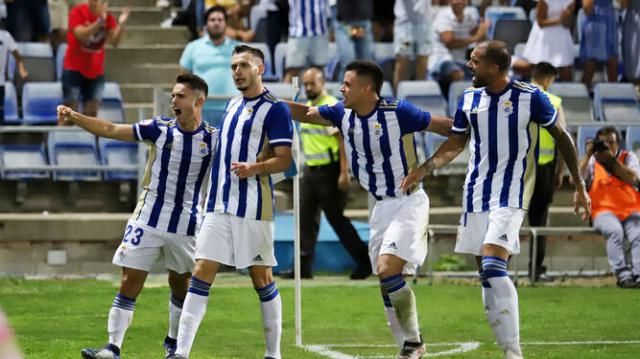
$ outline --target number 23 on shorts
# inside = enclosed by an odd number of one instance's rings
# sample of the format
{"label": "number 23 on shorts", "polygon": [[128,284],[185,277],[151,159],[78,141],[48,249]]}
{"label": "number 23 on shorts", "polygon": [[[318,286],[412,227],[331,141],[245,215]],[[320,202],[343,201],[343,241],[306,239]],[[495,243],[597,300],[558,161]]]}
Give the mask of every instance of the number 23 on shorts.
{"label": "number 23 on shorts", "polygon": [[[140,244],[142,237],[144,233],[143,229],[139,228],[134,228],[134,226],[130,225],[128,225],[126,229],[125,234],[123,238],[123,243],[129,243],[132,245],[136,246]],[[133,231],[133,235],[131,235],[132,233]]]}

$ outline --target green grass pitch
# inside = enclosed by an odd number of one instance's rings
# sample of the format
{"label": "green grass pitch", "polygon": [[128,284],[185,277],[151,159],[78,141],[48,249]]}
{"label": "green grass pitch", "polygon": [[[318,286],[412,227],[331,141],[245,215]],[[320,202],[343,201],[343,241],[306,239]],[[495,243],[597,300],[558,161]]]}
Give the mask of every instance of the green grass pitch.
{"label": "green grass pitch", "polygon": [[[521,336],[525,358],[550,358],[567,359],[640,358],[640,290],[623,290],[612,287],[543,286],[520,288]],[[0,307],[8,314],[26,358],[80,358],[79,352],[82,347],[102,346],[105,342],[107,314],[117,289],[113,282],[86,279],[80,280],[29,280],[0,278]],[[316,345],[316,352],[294,346],[293,281],[278,281],[283,300],[284,315],[282,345],[283,358],[301,359],[341,357],[346,358],[392,358],[396,351],[391,345],[392,339],[385,322],[382,303],[375,279],[356,283],[337,278],[321,277],[303,284],[303,336],[305,345]],[[446,358],[501,358],[501,353],[496,346],[483,314],[479,285],[439,282],[429,286],[423,282],[413,287],[417,295],[421,326],[431,356]],[[258,299],[247,276],[225,275],[213,287],[206,316],[196,338],[191,358],[261,358],[264,350]],[[163,358],[162,341],[166,333],[169,292],[167,286],[153,285],[146,288],[138,299],[132,325],[126,335],[122,353],[123,358]],[[478,347],[467,352],[447,355],[437,354],[459,348],[454,343],[464,343]]]}

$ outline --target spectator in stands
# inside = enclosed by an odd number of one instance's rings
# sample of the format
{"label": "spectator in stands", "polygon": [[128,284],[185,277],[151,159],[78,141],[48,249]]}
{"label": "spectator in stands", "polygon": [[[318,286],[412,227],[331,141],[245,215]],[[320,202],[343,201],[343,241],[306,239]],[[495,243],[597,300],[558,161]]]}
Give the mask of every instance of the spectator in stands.
{"label": "spectator in stands", "polygon": [[107,2],[102,0],[88,0],[84,3],[81,3],[72,8],[69,14],[69,23],[67,37],[68,46],[64,58],[62,81],[64,104],[76,111],[81,100],[83,113],[89,116],[96,116],[104,87],[104,66],[105,52],[104,47],[107,42],[116,47],[122,39],[124,33],[124,29],[131,10],[126,6],[122,11],[117,22],[109,12]]}
{"label": "spectator in stands", "polygon": [[625,69],[624,73],[627,80],[636,83],[636,85],[640,87],[640,0],[622,0],[622,6],[627,9],[623,23],[622,38],[622,56]]}
{"label": "spectator in stands", "polygon": [[[589,88],[591,88],[593,76],[596,69],[596,63],[606,63],[607,81],[616,83],[618,72],[617,64],[618,60],[618,31],[616,13],[612,0],[583,0],[582,4],[584,12],[585,19],[581,26],[580,53],[580,58],[583,63],[583,69],[582,82]],[[634,56],[638,57],[637,52]]]}
{"label": "spectator in stands", "polygon": [[50,22],[51,23],[50,40],[54,53],[56,52],[59,45],[65,41],[68,25],[69,5],[67,0],[48,0],[48,6]]}
{"label": "spectator in stands", "polygon": [[5,359],[19,359],[23,358],[15,339],[15,336],[11,327],[9,324],[7,319],[3,312],[0,309],[0,358]]}
{"label": "spectator in stands", "polygon": [[[322,211],[344,247],[357,265],[357,269],[351,275],[351,279],[364,279],[371,274],[371,265],[369,259],[367,246],[362,242],[356,230],[348,218],[343,213],[350,183],[349,162],[345,153],[342,135],[337,128],[305,123],[301,123],[300,128],[302,147],[306,160],[301,185],[300,229],[301,237],[301,278],[313,278],[313,264],[320,223],[320,211]],[[325,81],[322,69],[310,68],[303,73],[303,85],[308,99],[307,106],[333,105],[339,101],[324,90]],[[294,271],[283,273],[284,278],[294,278]]]}
{"label": "spectator in stands", "polygon": [[[0,28],[0,69],[6,69],[9,55],[10,54],[14,57],[20,77],[24,79],[28,76],[28,71],[27,71],[21,56],[17,48],[17,45],[10,33]],[[0,73],[0,125],[4,125],[4,111],[5,89],[5,71],[3,70]]]}
{"label": "spectator in stands", "polygon": [[575,4],[574,0],[539,0],[537,6],[536,20],[534,23],[524,50],[523,58],[514,61],[513,68],[515,72],[527,78],[533,65],[542,62],[548,62],[559,70],[559,81],[573,81],[572,69],[574,61],[574,49],[571,31]]}
{"label": "spectator in stands", "polygon": [[[238,93],[234,83],[229,64],[231,59],[233,50],[237,43],[236,41],[226,36],[226,26],[227,14],[225,8],[219,5],[210,8],[205,12],[206,26],[206,35],[189,43],[184,50],[180,59],[180,66],[184,71],[193,73],[203,78],[207,83],[210,95],[227,96],[232,96]],[[209,109],[214,107],[219,109],[224,107],[225,101],[219,101],[206,104],[205,108]]]}
{"label": "spectator in stands", "polygon": [[328,20],[330,16],[327,1],[323,0],[289,0],[289,37],[287,46],[286,63],[286,71],[283,82],[291,82],[292,77],[297,76],[302,69],[310,66],[324,68],[328,61]]}
{"label": "spectator in stands", "polygon": [[[549,207],[552,201],[555,190],[560,188],[563,180],[564,164],[556,148],[554,139],[545,128],[540,128],[538,140],[539,152],[534,190],[529,207],[528,216],[530,226],[547,226]],[[558,113],[557,121],[562,128],[567,128],[563,109],[561,105],[561,98],[552,94],[547,91],[555,79],[558,73],[557,69],[547,62],[540,62],[533,67],[532,74],[532,84],[545,93]],[[536,255],[533,255],[533,241],[530,241],[530,258],[529,269],[531,274],[533,259],[536,263],[536,273],[531,277],[535,280],[551,280],[545,273],[547,269],[543,265],[546,249],[546,236],[538,236]]]}
{"label": "spectator in stands", "polygon": [[428,57],[431,53],[432,47],[430,16],[431,0],[396,0],[394,8],[395,21],[394,24],[394,50],[396,58],[393,80],[394,89],[397,89],[398,83],[409,79],[409,67],[411,62],[411,58],[415,56],[415,80],[425,80],[428,62]]}
{"label": "spectator in stands", "polygon": [[448,93],[449,84],[454,81],[470,80],[472,76],[470,71],[466,65],[467,59],[466,53],[468,45],[485,40],[489,26],[489,21],[480,21],[476,10],[467,6],[465,0],[449,0],[449,6],[441,11],[435,21],[434,26],[435,36],[433,53],[429,62],[429,72],[438,79],[443,89],[443,93]]}
{"label": "spectator in stands", "polygon": [[250,0],[205,0],[205,9],[208,9],[214,6],[223,6],[227,12],[227,19],[226,35],[229,37],[242,42],[251,42],[255,36],[255,32],[251,29],[247,29],[243,20],[248,14],[251,7]]}
{"label": "spectator in stands", "polygon": [[[635,153],[620,148],[622,139],[615,127],[609,126],[601,128],[597,133],[595,140],[588,140],[586,144],[586,156],[580,161],[580,168],[586,179],[592,201],[592,215],[593,225],[607,240],[607,253],[610,266],[617,279],[617,285],[622,288],[640,288],[640,192],[639,194],[640,164]],[[627,264],[623,242],[626,236],[631,245],[631,263]]]}
{"label": "spectator in stands", "polygon": [[337,0],[336,8],[337,22],[335,29],[335,36],[339,60],[339,71],[337,79],[342,79],[346,65],[357,59],[366,59],[373,60],[373,35],[371,25],[371,20],[373,16],[373,0],[365,0],[356,2],[351,0]]}
{"label": "spectator in stands", "polygon": [[30,42],[34,41],[41,42],[49,42],[50,21],[47,0],[6,0],[7,8],[7,29],[12,35],[17,42]]}
{"label": "spectator in stands", "polygon": [[395,18],[393,10],[395,5],[395,0],[373,0],[373,19],[372,26],[375,42],[393,42],[393,25]]}

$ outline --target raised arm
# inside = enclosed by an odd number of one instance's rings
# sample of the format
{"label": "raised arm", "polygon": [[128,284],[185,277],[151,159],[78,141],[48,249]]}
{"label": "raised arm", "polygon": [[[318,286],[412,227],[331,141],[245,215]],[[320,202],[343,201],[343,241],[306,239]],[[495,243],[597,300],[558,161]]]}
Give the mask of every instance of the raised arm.
{"label": "raised arm", "polygon": [[432,132],[439,134],[443,136],[448,137],[450,133],[451,128],[453,125],[453,120],[449,118],[442,116],[432,115],[428,126],[426,130]]}
{"label": "raised arm", "polygon": [[457,134],[451,133],[448,138],[437,150],[434,155],[421,165],[410,172],[403,180],[401,184],[402,191],[408,191],[413,186],[423,179],[426,175],[437,169],[442,167],[449,163],[459,155],[464,149],[468,140],[469,136],[468,134]]}
{"label": "raised arm", "polygon": [[326,126],[333,126],[333,124],[328,120],[322,117],[319,112],[317,107],[312,107],[301,104],[296,102],[283,100],[289,107],[291,113],[294,120],[301,122],[314,124]]}
{"label": "raised arm", "polygon": [[74,111],[70,108],[66,106],[61,105],[57,107],[58,120],[63,123],[71,123],[79,126],[80,127],[97,136],[131,142],[135,141],[133,125],[115,124],[107,120],[87,116],[78,112]]}

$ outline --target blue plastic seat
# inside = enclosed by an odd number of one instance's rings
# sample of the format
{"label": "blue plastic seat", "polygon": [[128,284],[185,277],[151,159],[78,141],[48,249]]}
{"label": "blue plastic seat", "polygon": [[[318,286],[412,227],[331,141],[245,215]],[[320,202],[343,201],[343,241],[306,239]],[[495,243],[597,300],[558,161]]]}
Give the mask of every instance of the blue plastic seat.
{"label": "blue plastic seat", "polygon": [[418,107],[435,115],[446,116],[447,112],[447,105],[445,100],[442,95],[440,88],[437,82],[433,81],[401,81],[398,85],[397,95],[398,99],[404,99],[409,101]]}
{"label": "blue plastic seat", "polygon": [[63,103],[62,85],[58,82],[29,82],[25,84],[22,93],[22,100],[23,120],[25,124],[32,125],[40,124],[53,125],[57,124],[57,106]]}
{"label": "blue plastic seat", "polygon": [[103,97],[98,110],[97,117],[108,120],[115,123],[126,123],[121,92],[118,84],[114,82],[106,82],[104,88]]}
{"label": "blue plastic seat", "polygon": [[456,81],[452,82],[449,88],[448,101],[448,110],[449,108],[448,114],[451,118],[454,116],[457,110],[459,102],[463,94],[466,89],[472,87],[473,85],[471,81]]}
{"label": "blue plastic seat", "polygon": [[[69,166],[96,166],[100,165],[95,136],[83,130],[62,130],[60,131],[50,131],[48,135],[47,145],[50,162],[52,165]],[[61,170],[53,169],[53,179],[57,181],[96,181],[101,179],[100,171],[96,170]]]}
{"label": "blue plastic seat", "polygon": [[[138,161],[137,152],[138,148],[138,144],[133,142],[128,142],[105,138],[99,138],[99,144],[101,163],[108,166],[138,165]],[[106,169],[104,173],[105,180],[110,181],[116,181],[133,180],[137,179],[137,170],[116,170]]]}
{"label": "blue plastic seat", "polygon": [[12,82],[6,82],[5,85],[4,113],[4,125],[17,125],[21,124],[21,120],[18,115],[17,97],[16,90]]}
{"label": "blue plastic seat", "polygon": [[568,127],[574,127],[583,124],[589,124],[594,122],[593,103],[586,87],[583,83],[579,82],[570,83],[566,82],[556,82],[550,87],[549,92],[562,98],[562,105]]}
{"label": "blue plastic seat", "polygon": [[594,87],[594,106],[597,118],[601,121],[605,121],[611,123],[631,123],[636,122],[640,124],[640,104],[633,84],[627,83],[597,83]]}
{"label": "blue plastic seat", "polygon": [[46,158],[43,144],[5,144],[0,146],[0,175],[3,179],[14,180],[40,179],[49,178],[49,171],[45,170],[32,170],[24,169],[25,167],[44,166],[48,164]]}

